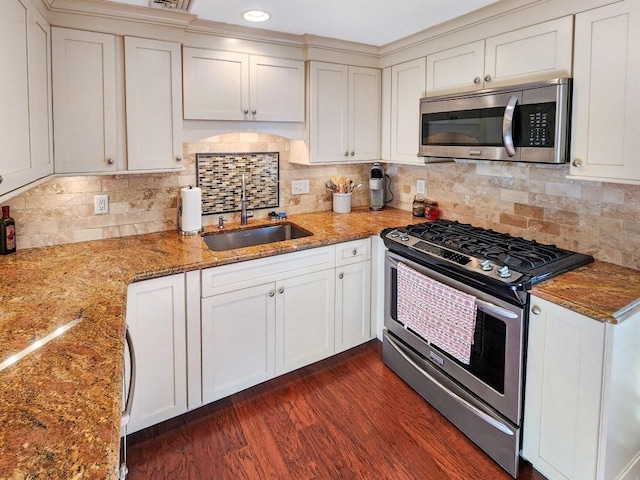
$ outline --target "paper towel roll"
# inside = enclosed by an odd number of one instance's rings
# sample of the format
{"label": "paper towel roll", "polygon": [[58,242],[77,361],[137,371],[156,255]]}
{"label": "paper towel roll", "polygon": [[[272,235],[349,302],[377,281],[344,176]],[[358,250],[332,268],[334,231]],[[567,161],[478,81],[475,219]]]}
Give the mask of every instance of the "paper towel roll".
{"label": "paper towel roll", "polygon": [[184,235],[192,235],[200,233],[202,229],[201,196],[201,188],[189,186],[181,189],[181,196],[180,233]]}

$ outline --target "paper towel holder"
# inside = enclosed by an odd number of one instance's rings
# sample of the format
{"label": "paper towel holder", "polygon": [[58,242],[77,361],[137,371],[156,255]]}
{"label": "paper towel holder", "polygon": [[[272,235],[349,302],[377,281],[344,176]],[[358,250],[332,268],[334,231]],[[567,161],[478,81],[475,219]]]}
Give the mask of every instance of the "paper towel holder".
{"label": "paper towel holder", "polygon": [[[179,233],[181,235],[188,236],[197,235],[203,232],[202,226],[196,229],[190,230],[183,230],[182,225],[182,217],[183,213],[182,196],[179,197],[179,202],[177,214],[177,221]],[[189,189],[193,189],[193,185],[188,185]]]}

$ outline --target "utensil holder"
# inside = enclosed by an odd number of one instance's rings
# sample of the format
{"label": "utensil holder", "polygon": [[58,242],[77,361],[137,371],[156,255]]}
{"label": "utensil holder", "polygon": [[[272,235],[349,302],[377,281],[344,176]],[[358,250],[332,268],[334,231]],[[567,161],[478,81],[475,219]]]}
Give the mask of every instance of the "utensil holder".
{"label": "utensil holder", "polygon": [[351,193],[333,193],[333,212],[338,213],[351,213]]}

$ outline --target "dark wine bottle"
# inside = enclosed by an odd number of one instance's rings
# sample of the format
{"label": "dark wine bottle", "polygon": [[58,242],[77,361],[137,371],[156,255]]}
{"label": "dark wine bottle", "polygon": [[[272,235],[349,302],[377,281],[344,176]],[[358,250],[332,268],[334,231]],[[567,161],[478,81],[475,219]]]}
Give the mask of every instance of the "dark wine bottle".
{"label": "dark wine bottle", "polygon": [[9,213],[9,206],[2,206],[2,218],[0,221],[0,254],[4,255],[12,253],[16,251],[16,243],[15,222]]}

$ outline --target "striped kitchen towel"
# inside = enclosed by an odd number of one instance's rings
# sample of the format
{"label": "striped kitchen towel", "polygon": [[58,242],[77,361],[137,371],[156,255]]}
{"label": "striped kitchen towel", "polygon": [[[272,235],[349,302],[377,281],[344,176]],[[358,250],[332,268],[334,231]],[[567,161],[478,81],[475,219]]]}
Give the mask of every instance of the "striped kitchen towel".
{"label": "striped kitchen towel", "polygon": [[476,303],[476,298],[472,295],[462,292],[426,276],[406,265],[400,262],[398,266],[397,285],[397,315],[399,321],[429,342],[434,344],[466,365],[470,363],[471,348],[473,344],[477,310]]}

